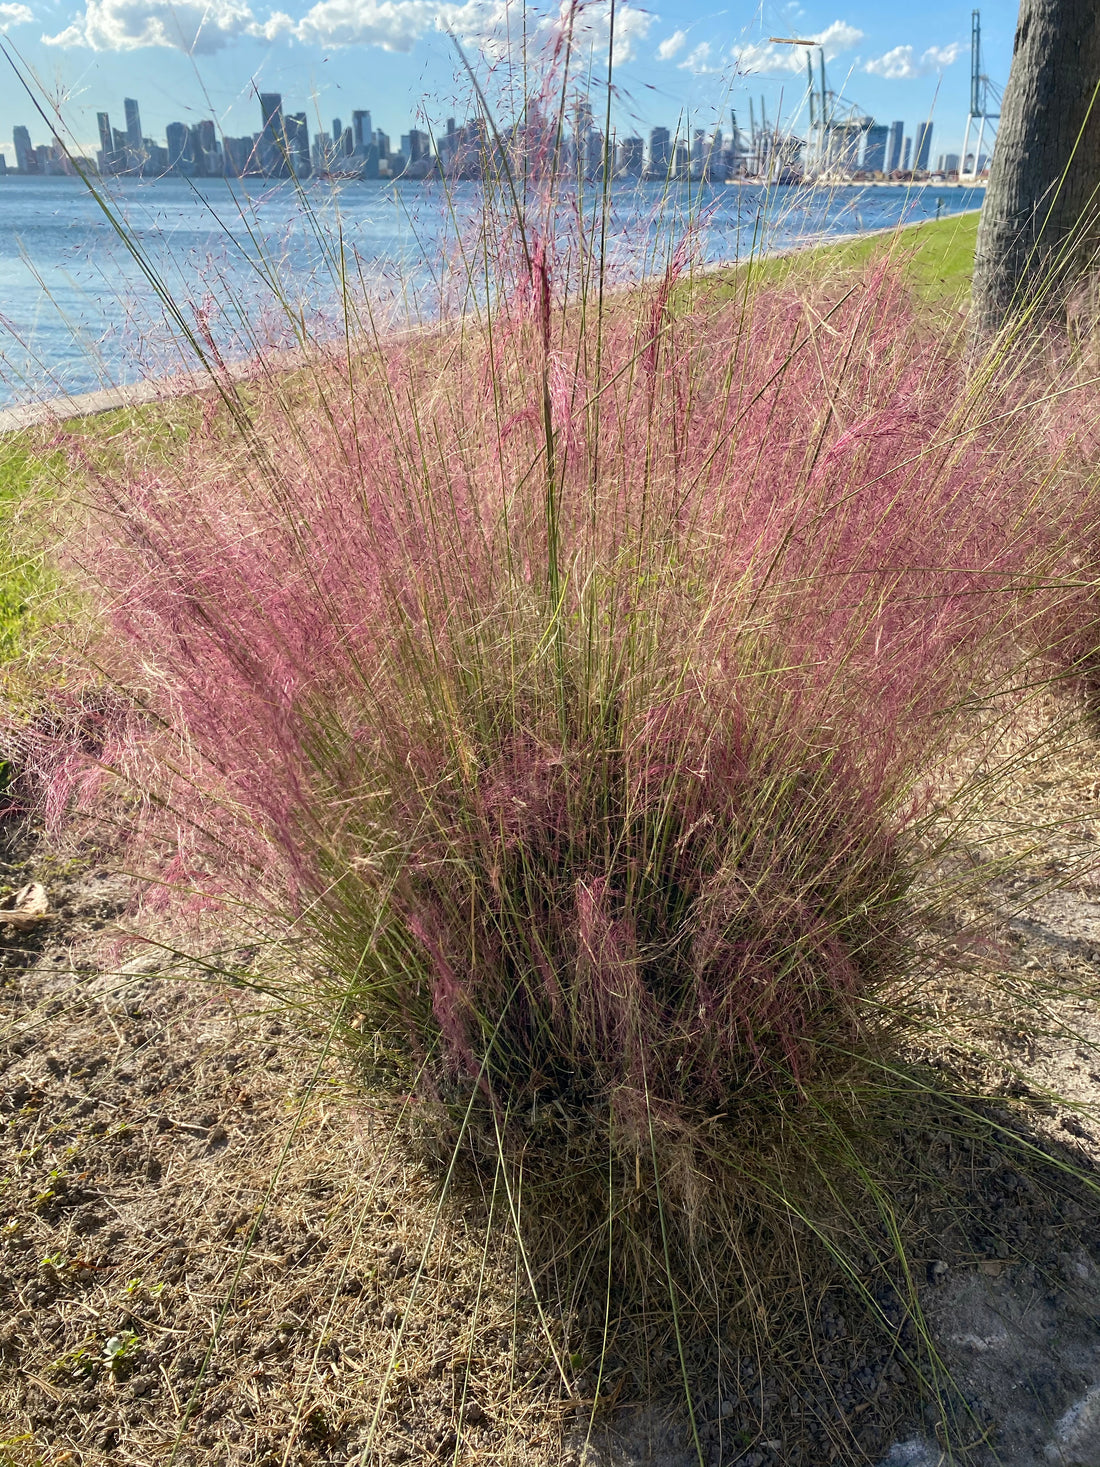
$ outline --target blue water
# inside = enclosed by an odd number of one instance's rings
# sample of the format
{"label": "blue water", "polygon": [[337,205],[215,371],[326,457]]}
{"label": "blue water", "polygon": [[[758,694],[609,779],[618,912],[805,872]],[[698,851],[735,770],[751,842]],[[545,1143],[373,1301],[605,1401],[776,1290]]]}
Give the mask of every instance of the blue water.
{"label": "blue water", "polygon": [[[459,299],[464,279],[475,295],[492,288],[495,258],[476,246],[483,201],[479,186],[376,182],[311,183],[300,194],[293,185],[182,180],[112,181],[108,212],[78,178],[0,178],[0,405],[51,398],[192,367],[197,359],[189,334],[230,358],[340,333],[351,314],[355,330],[436,317]],[[608,250],[622,279],[663,267],[673,240],[690,226],[696,259],[729,260],[815,238],[868,230],[979,207],[982,190],[889,187],[810,189],[694,185],[668,192],[659,185],[614,184]],[[567,229],[570,210],[563,208],[557,227]]]}

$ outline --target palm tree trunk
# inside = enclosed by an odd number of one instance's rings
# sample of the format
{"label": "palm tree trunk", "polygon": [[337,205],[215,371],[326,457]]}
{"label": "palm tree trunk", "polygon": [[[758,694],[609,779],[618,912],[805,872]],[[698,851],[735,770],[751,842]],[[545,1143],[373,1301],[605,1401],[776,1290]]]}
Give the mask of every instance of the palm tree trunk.
{"label": "palm tree trunk", "polygon": [[980,335],[995,332],[1012,316],[1041,297],[1046,309],[1060,310],[1074,284],[1095,264],[1100,244],[1100,8],[1099,0],[1021,0],[1011,71],[1005,92],[990,178],[979,227],[972,297],[974,330]]}

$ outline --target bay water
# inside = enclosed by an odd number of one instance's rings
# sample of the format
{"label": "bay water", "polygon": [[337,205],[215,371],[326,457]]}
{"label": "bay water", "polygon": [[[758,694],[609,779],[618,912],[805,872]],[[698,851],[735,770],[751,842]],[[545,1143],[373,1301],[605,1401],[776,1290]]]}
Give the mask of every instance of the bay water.
{"label": "bay water", "polygon": [[[233,360],[257,350],[285,348],[345,331],[352,298],[357,326],[386,327],[433,319],[462,293],[463,271],[473,294],[492,289],[493,260],[470,246],[485,202],[480,185],[377,181],[287,183],[187,179],[110,180],[91,188],[77,177],[0,178],[0,406],[40,401],[194,368],[197,348]],[[983,191],[953,187],[764,187],[752,185],[664,185],[617,182],[611,186],[608,239],[621,279],[634,278],[664,267],[673,243],[687,232],[696,261],[731,261],[804,243],[978,208]],[[581,206],[598,210],[603,190],[594,184]]]}

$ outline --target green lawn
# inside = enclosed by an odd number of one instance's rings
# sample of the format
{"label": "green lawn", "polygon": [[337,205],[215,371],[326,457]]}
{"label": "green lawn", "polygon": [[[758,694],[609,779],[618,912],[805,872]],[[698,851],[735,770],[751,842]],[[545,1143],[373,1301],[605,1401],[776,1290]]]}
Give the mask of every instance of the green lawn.
{"label": "green lawn", "polygon": [[957,306],[964,304],[970,291],[979,215],[975,212],[925,223],[899,232],[848,242],[821,250],[821,254],[843,264],[858,265],[889,250],[895,251],[907,261],[906,272],[917,295],[931,304]]}
{"label": "green lawn", "polygon": [[906,272],[918,297],[936,310],[958,310],[964,308],[969,294],[979,216],[976,211],[872,236],[792,252],[783,256],[764,258],[731,272],[730,285],[742,288],[744,269],[754,281],[780,281],[794,277],[811,276],[840,268],[860,267],[876,256],[891,253],[905,262]]}
{"label": "green lawn", "polygon": [[28,434],[0,435],[0,668],[7,666],[26,647],[28,637],[52,595],[53,579],[41,555],[23,548],[33,537],[27,535],[19,512],[29,503],[31,494],[48,493],[50,482],[62,467],[61,455],[36,446]]}

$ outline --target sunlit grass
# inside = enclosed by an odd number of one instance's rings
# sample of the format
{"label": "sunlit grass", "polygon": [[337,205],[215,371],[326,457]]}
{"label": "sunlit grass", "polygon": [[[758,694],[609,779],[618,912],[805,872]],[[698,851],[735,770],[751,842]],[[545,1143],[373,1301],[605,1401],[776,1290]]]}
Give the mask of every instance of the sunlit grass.
{"label": "sunlit grass", "polygon": [[763,256],[731,272],[715,271],[717,293],[721,296],[724,288],[742,289],[745,274],[759,283],[810,282],[836,271],[864,268],[870,261],[895,258],[915,299],[927,309],[930,321],[939,321],[945,312],[964,312],[968,309],[979,214],[973,212],[920,223],[900,230],[888,230],[861,238],[800,248],[773,257]]}
{"label": "sunlit grass", "polygon": [[[747,265],[725,291],[722,273],[685,278],[675,244],[654,280],[632,291],[606,291],[599,241],[540,235],[538,190],[518,221],[499,198],[463,264],[501,272],[501,298],[439,338],[411,344],[349,337],[347,355],[289,376],[268,360],[249,383],[215,381],[200,403],[160,405],[65,426],[63,479],[73,476],[65,562],[105,630],[64,664],[96,719],[94,749],[34,749],[64,808],[82,755],[137,867],[156,885],[285,937],[294,962],[271,981],[327,1055],[339,1041],[361,1085],[413,1109],[401,1137],[434,1163],[440,1217],[459,1188],[490,1198],[487,1228],[514,1236],[516,1291],[533,1303],[560,1388],[596,1408],[640,1377],[656,1399],[679,1394],[702,1463],[696,1381],[725,1352],[754,1352],[792,1382],[812,1367],[810,1317],[824,1291],[843,1287],[929,1397],[943,1386],[934,1342],[923,1323],[914,1254],[931,1225],[911,1198],[924,1164],[911,1128],[952,1133],[976,1151],[987,1131],[973,1094],[922,1064],[936,1041],[921,996],[945,911],[989,874],[966,841],[971,819],[1003,779],[1033,700],[1030,627],[1058,614],[1069,527],[1095,531],[1090,498],[1067,509],[1046,440],[1029,430],[1028,385],[1009,381],[978,416],[955,339],[932,328],[966,293],[973,218]],[[30,503],[33,454],[12,460],[12,503]],[[375,1425],[402,1355],[399,1335],[375,1389]],[[845,1422],[825,1430],[838,1453],[856,1440]],[[411,1293],[432,1287],[422,1258]]]}

